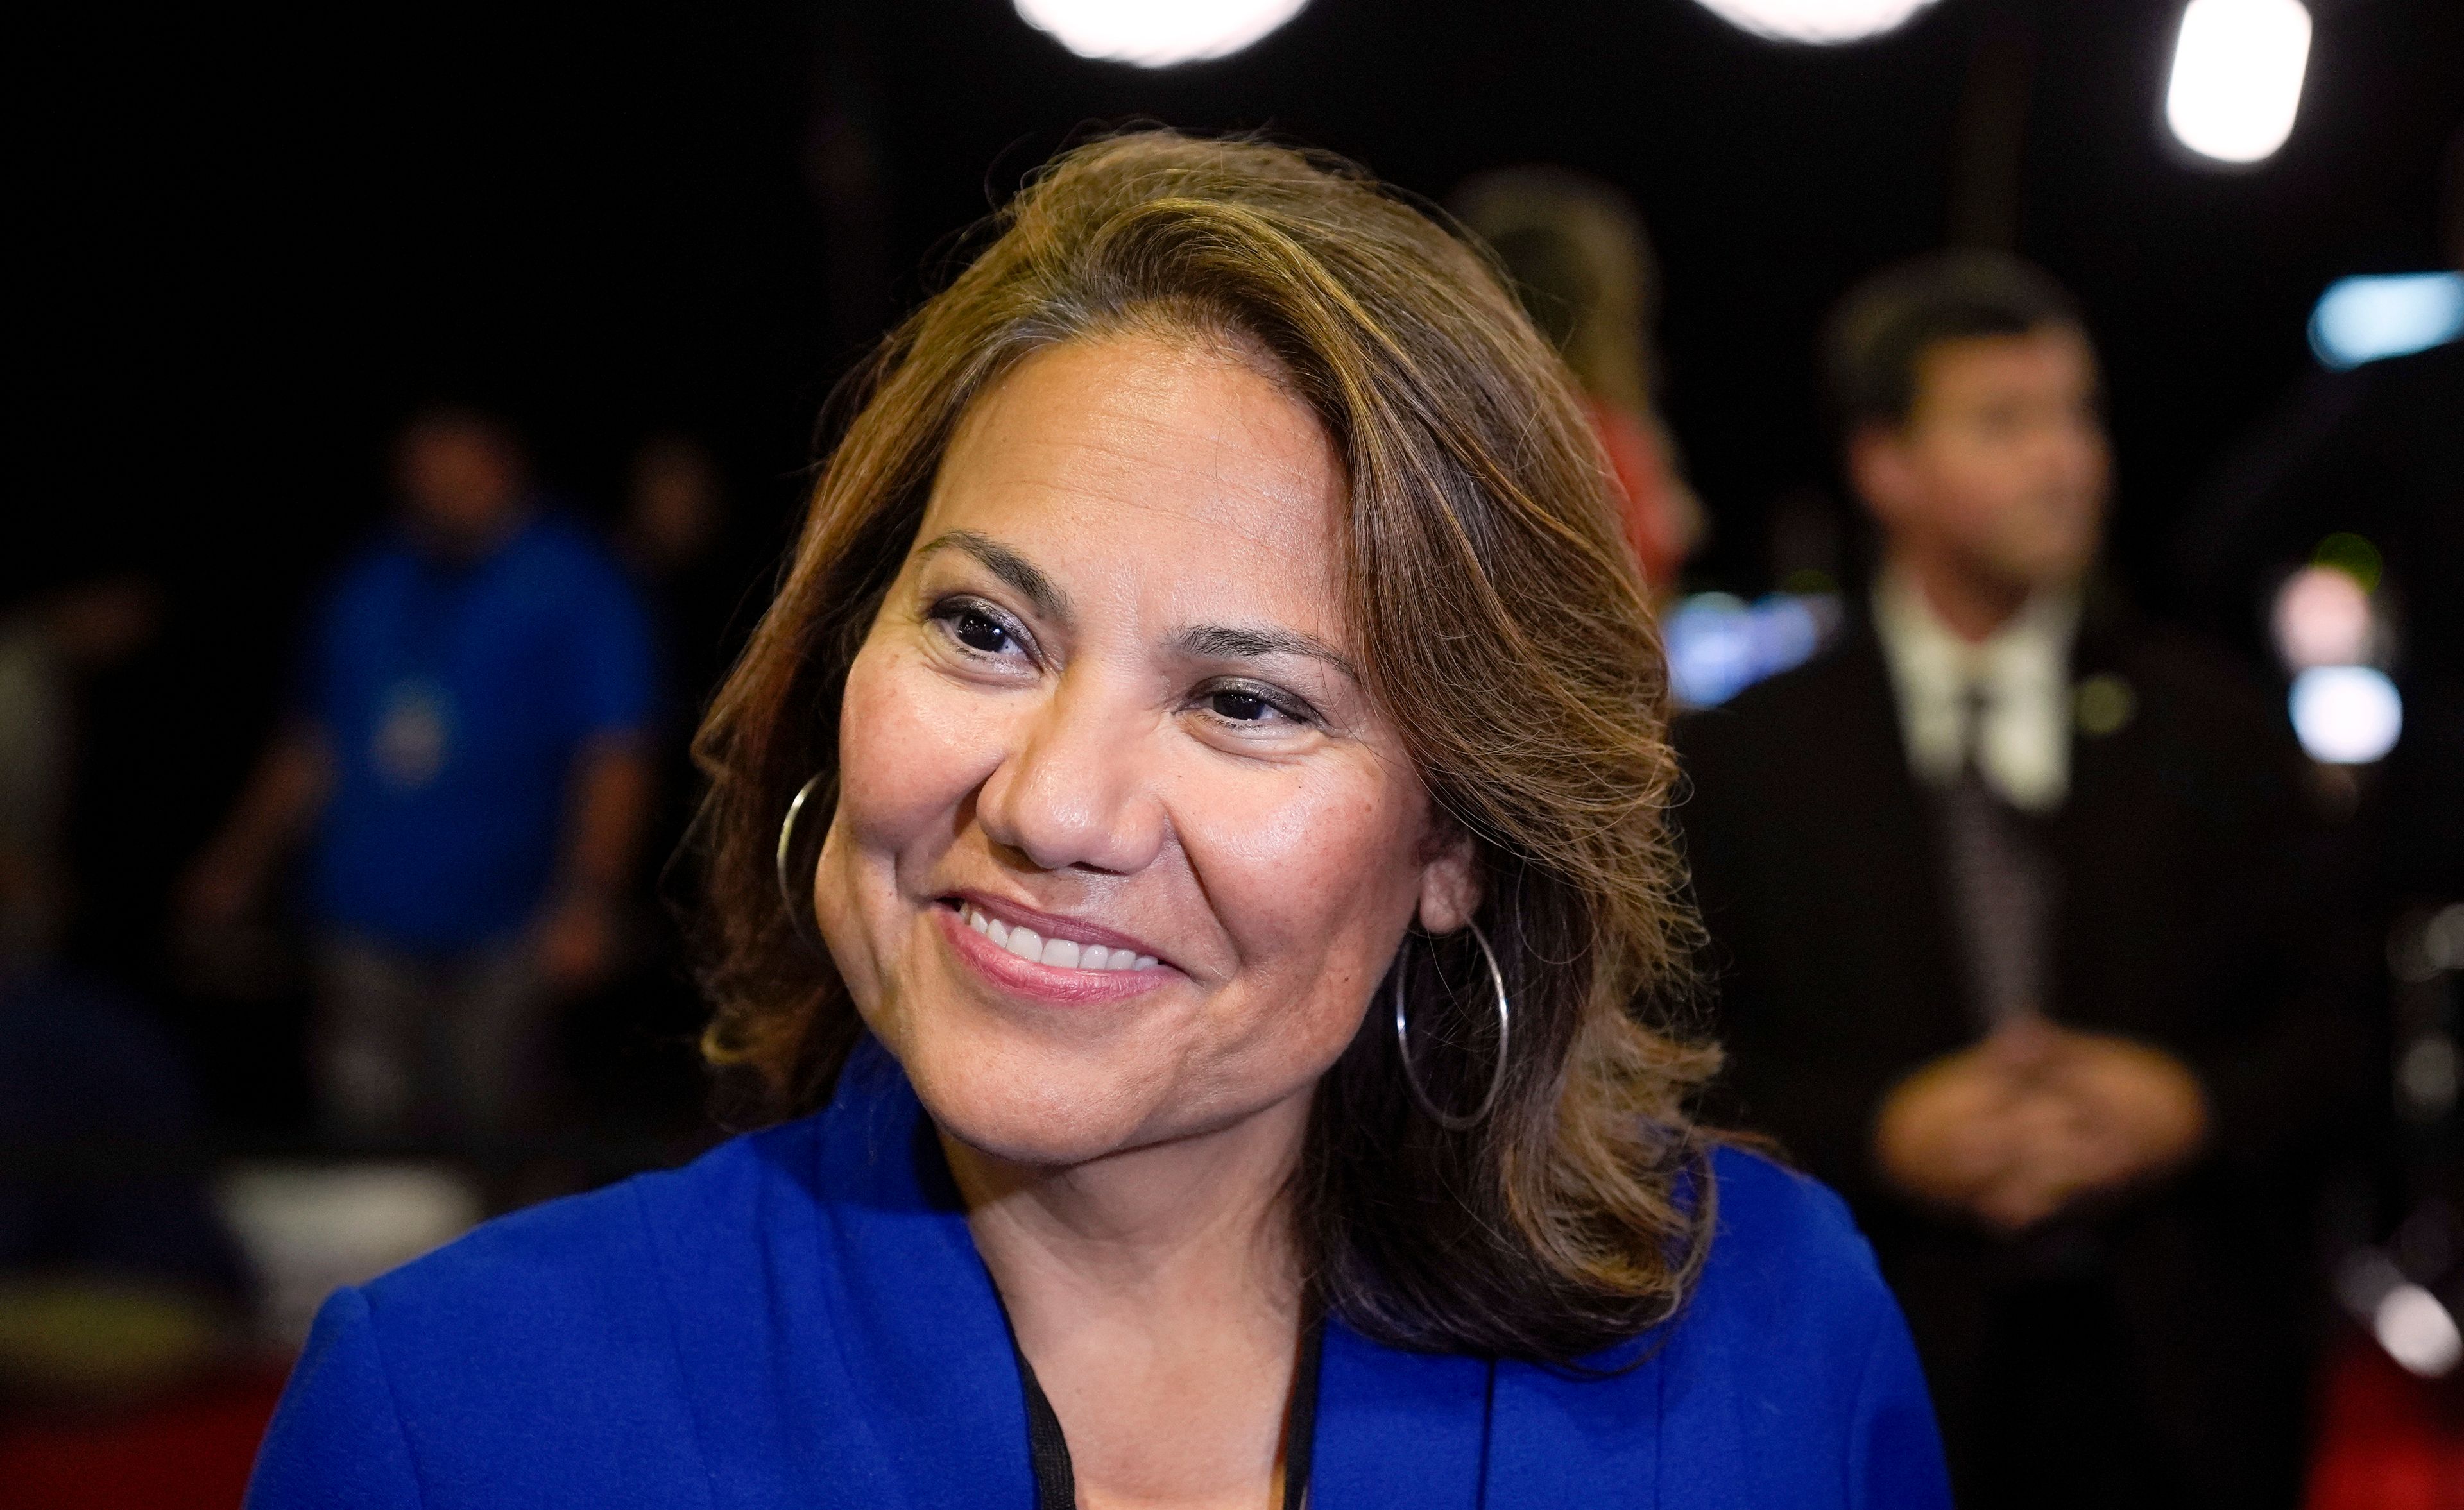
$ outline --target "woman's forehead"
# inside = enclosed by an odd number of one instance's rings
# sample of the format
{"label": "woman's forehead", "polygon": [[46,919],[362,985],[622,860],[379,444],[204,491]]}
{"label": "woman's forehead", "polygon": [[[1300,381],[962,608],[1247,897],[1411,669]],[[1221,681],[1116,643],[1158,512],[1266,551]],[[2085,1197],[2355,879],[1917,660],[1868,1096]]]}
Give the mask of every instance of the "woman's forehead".
{"label": "woman's forehead", "polygon": [[1225,353],[1140,335],[1050,348],[1026,360],[969,410],[944,459],[918,539],[919,546],[960,531],[996,541],[1074,590],[1133,599],[1157,594],[1293,622],[1308,632],[1331,636],[1342,604],[1341,519],[1347,498],[1340,458],[1316,416],[1270,379]]}

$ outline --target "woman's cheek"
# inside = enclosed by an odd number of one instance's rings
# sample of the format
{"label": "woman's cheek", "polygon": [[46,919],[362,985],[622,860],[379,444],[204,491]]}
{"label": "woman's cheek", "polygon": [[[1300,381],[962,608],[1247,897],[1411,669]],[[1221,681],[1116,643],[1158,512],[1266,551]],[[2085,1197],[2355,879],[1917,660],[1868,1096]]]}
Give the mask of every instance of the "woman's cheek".
{"label": "woman's cheek", "polygon": [[1416,789],[1398,791],[1382,763],[1362,754],[1332,768],[1219,787],[1201,836],[1184,831],[1219,908],[1243,954],[1256,962],[1280,958],[1305,971],[1383,969],[1392,932],[1408,923],[1419,890],[1418,848],[1421,810]]}
{"label": "woman's cheek", "polygon": [[840,821],[851,825],[853,839],[886,862],[919,834],[950,831],[950,817],[997,761],[987,748],[996,737],[983,697],[935,672],[913,655],[867,648],[851,668],[843,704],[840,746],[843,794],[862,794],[855,806],[843,798]]}
{"label": "woman's cheek", "polygon": [[928,706],[935,695],[951,696],[945,681],[909,659],[868,647],[851,667],[842,704],[840,733],[840,797],[816,871],[814,904],[824,939],[860,1005],[877,1001],[883,973],[896,956],[913,911],[898,884],[904,860],[929,864],[934,856],[913,854],[917,842],[952,832],[956,808],[969,788],[963,773],[966,752],[951,748],[954,732],[963,736],[968,720]]}
{"label": "woman's cheek", "polygon": [[1417,886],[1402,874],[1413,870],[1421,806],[1417,787],[1397,782],[1388,765],[1363,747],[1347,745],[1287,772],[1267,773],[1224,795],[1233,798],[1216,835],[1218,848],[1246,870],[1273,880],[1280,894],[1291,898],[1371,897],[1397,884]]}

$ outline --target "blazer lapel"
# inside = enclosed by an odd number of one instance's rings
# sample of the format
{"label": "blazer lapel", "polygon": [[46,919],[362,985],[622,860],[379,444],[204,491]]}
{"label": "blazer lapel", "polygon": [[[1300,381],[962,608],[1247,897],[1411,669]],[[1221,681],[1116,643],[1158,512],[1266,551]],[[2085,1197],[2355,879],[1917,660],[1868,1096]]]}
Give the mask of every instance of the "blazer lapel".
{"label": "blazer lapel", "polygon": [[[671,1225],[657,1236],[709,1467],[714,1503],[747,1510],[829,1502],[955,1510],[1034,1504],[1023,1396],[998,1295],[979,1256],[931,1127],[896,1062],[869,1039],[850,1060],[830,1106],[807,1125],[811,1134],[773,1144],[783,1165],[728,1199],[763,1205],[762,1251],[750,1266]],[[1657,1438],[1631,1416],[1634,1388],[1593,1389],[1529,1367],[1386,1348],[1330,1319],[1323,1339],[1309,1510],[1357,1510],[1404,1504],[1421,1510],[1649,1502]],[[761,1291],[761,1306],[743,1304],[745,1289]]]}
{"label": "blazer lapel", "polygon": [[[787,1510],[825,1503],[916,1509],[1032,1505],[1023,1399],[1001,1311],[919,1107],[893,1061],[869,1040],[849,1062],[830,1106],[817,1116],[754,1136],[724,1186],[709,1180],[649,1188],[645,1217],[676,1328],[676,1358],[703,1450],[711,1501],[721,1510]],[[728,1239],[737,1230],[757,1235],[749,1243]]]}
{"label": "blazer lapel", "polygon": [[825,1264],[832,1333],[857,1394],[847,1403],[861,1412],[896,1495],[864,1501],[937,1507],[1030,1506],[1035,1502],[1023,1393],[1000,1301],[976,1248],[931,1126],[894,1060],[867,1038],[843,1073],[841,1087],[824,1120],[821,1155],[826,1201],[822,1238],[831,1261]]}

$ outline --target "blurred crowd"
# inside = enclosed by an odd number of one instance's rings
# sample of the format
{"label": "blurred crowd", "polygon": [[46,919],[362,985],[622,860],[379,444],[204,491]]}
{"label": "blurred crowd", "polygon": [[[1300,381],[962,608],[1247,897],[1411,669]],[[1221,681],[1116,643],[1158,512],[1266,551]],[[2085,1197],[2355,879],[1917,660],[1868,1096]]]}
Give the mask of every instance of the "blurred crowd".
{"label": "blurred crowd", "polygon": [[[2115,473],[2092,324],[2055,278],[2005,253],[1969,250],[1883,268],[1848,293],[1819,339],[1842,508],[1819,571],[1774,538],[1771,584],[1795,594],[1800,665],[1704,689],[1678,667],[1684,838],[1705,923],[1711,1024],[1728,1051],[1719,1119],[1769,1140],[1848,1199],[1910,1317],[1967,1504],[2405,1504],[2361,1484],[2464,1482],[2464,1123],[2458,1116],[2464,848],[2464,342],[2318,375],[2184,506],[2177,622],[2145,618],[2100,565]],[[209,997],[295,979],[307,1006],[295,1044],[314,1112],[285,1148],[235,1149],[143,983],[65,962],[81,684],[162,631],[161,603],[143,578],[97,574],[0,607],[0,1473],[65,1472],[21,1423],[107,1420],[236,1376],[244,1405],[323,1286],[403,1258],[483,1215],[689,1153],[716,1133],[695,1110],[693,992],[669,874],[697,799],[689,735],[768,579],[732,522],[718,465],[689,436],[646,440],[612,520],[559,501],[506,414],[445,404],[411,414],[394,441],[392,519],[332,572],[301,627],[279,724],[167,906],[182,976]],[[1450,201],[1568,359],[1643,577],[1678,623],[1688,560],[1719,514],[1694,492],[1654,391],[1658,277],[1641,217],[1616,190],[1566,170],[1534,167],[1484,174]],[[2398,701],[2400,733],[2341,748],[2299,726],[2305,677],[2365,671]],[[605,1074],[618,1036],[656,1061],[649,1076]]]}
{"label": "blurred crowd", "polygon": [[[0,1480],[42,1502],[231,1503],[287,1355],[324,1292],[413,1257],[487,1215],[688,1155],[716,1137],[699,1105],[693,990],[662,882],[697,799],[688,744],[703,698],[723,668],[738,603],[758,598],[713,455],[683,434],[651,435],[633,455],[621,509],[605,520],[543,486],[512,422],[466,404],[434,404],[407,417],[392,445],[390,518],[324,582],[300,628],[276,729],[207,844],[187,859],[165,906],[159,971],[121,918],[94,917],[78,890],[79,773],[99,760],[89,690],[163,633],[162,592],[141,573],[78,577],[0,611]],[[305,1113],[255,1105],[234,1117],[195,1052],[258,1008],[296,1002],[293,1074],[252,1064],[236,1094],[262,1103],[304,1080]],[[94,1455],[126,1465],[131,1429],[162,1465],[124,1496],[93,1498]]]}

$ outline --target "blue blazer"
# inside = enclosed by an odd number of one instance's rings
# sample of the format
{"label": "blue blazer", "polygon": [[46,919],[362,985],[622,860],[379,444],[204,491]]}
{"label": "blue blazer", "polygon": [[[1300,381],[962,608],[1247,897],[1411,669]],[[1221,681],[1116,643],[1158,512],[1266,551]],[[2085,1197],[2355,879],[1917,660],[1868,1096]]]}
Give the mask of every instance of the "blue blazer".
{"label": "blue blazer", "polygon": [[[1019,1507],[1034,1504],[1023,1393],[1001,1310],[920,1106],[894,1061],[868,1040],[822,1114],[725,1144],[691,1166],[519,1213],[324,1305],[263,1445],[247,1502],[253,1507]],[[1324,1334],[1310,1509],[1594,1506],[1930,1509],[1949,1503],[1932,1412],[1902,1318],[1841,1203],[1820,1185],[1750,1155],[1723,1149],[1716,1157],[1720,1222],[1698,1290],[1678,1319],[1595,1361],[1640,1366],[1591,1378],[1513,1361],[1395,1351],[1331,1321]]]}

